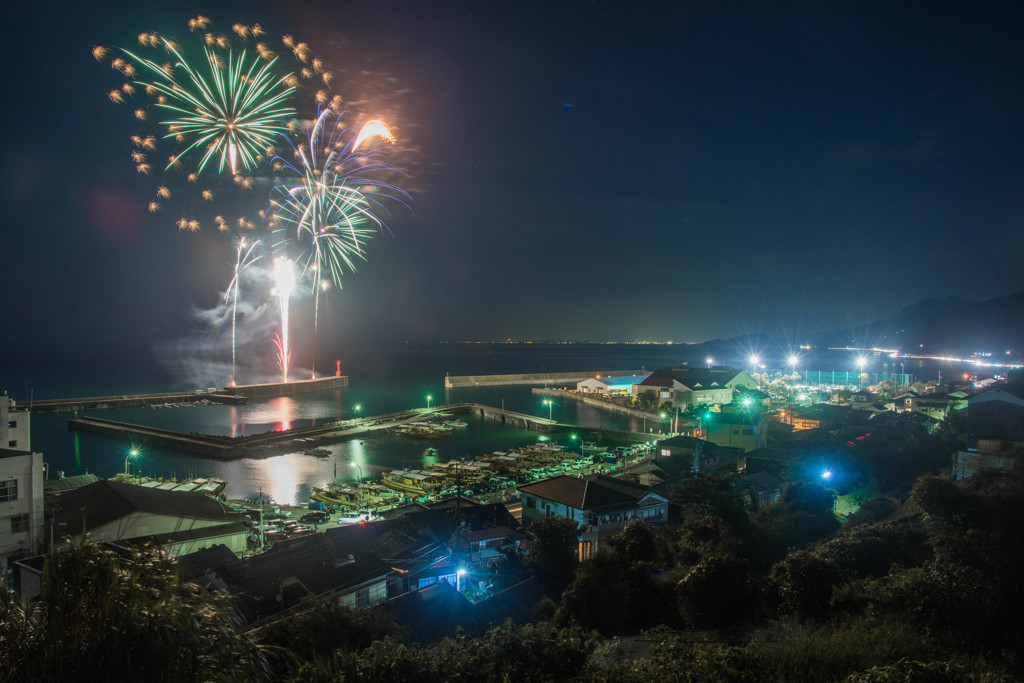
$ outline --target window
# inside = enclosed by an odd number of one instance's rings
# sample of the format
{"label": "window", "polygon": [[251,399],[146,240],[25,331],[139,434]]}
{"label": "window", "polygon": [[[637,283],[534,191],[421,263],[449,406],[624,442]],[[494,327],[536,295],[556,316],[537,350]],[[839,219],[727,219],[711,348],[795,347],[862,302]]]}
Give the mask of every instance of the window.
{"label": "window", "polygon": [[8,446],[10,448],[16,448],[17,446],[17,442],[16,440],[13,440],[9,441]]}
{"label": "window", "polygon": [[0,502],[4,502],[17,500],[18,496],[17,485],[17,479],[10,479],[12,480],[0,481]]}
{"label": "window", "polygon": [[8,423],[8,428],[12,429],[17,428],[17,420],[10,420]]}
{"label": "window", "polygon": [[23,515],[18,515],[11,518],[11,534],[27,532],[29,529],[29,514],[21,514]]}
{"label": "window", "polygon": [[528,496],[525,498],[526,506],[535,510],[537,506],[536,503],[536,499]]}

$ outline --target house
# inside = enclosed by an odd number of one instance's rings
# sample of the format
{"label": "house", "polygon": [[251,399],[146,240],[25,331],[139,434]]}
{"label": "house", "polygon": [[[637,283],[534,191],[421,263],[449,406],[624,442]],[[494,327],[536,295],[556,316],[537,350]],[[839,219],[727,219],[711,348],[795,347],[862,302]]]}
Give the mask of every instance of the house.
{"label": "house", "polygon": [[407,642],[420,644],[435,643],[454,636],[458,632],[478,637],[507,620],[519,624],[533,621],[533,608],[547,594],[537,577],[532,577],[478,602],[471,602],[454,586],[445,582],[438,583],[422,590],[408,593],[387,602],[382,608],[396,624],[400,624]]}
{"label": "house", "polygon": [[767,441],[766,430],[768,420],[758,412],[736,411],[724,410],[718,413],[712,413],[709,417],[704,419],[704,427],[707,436],[707,440],[721,446],[735,448],[745,451],[757,449],[765,446]]}
{"label": "house", "polygon": [[171,556],[185,554],[217,544],[223,544],[240,556],[248,547],[249,528],[243,516],[221,503],[201,493],[176,492],[102,480],[62,493],[57,500],[59,511],[52,522],[58,530],[57,536],[78,538],[87,533],[93,542],[114,541],[133,543],[151,542],[159,545]]}
{"label": "house", "polygon": [[[365,525],[349,525],[278,542],[268,551],[240,559],[207,549],[180,558],[180,565],[187,573],[189,579],[208,588],[231,592],[245,622],[252,625],[299,604],[308,597],[332,600],[349,607],[366,607],[378,604],[389,596],[389,578],[397,572],[391,565],[371,550],[372,545],[381,541],[381,532],[390,530],[384,521]],[[377,524],[385,528],[371,531]]]}
{"label": "house", "polygon": [[644,486],[597,474],[572,476],[561,476],[518,487],[522,497],[524,527],[528,528],[535,521],[549,517],[569,518],[581,526],[579,554],[581,560],[590,557],[600,550],[602,541],[621,532],[630,520],[636,518],[655,524],[667,522],[667,497]]}
{"label": "house", "polygon": [[968,426],[967,449],[955,454],[954,475],[956,479],[964,479],[979,471],[994,470],[1009,472],[1024,472],[1024,454],[1024,382],[1011,383],[999,383],[971,397],[968,402]]}
{"label": "house", "polygon": [[672,401],[674,405],[682,410],[688,406],[705,404],[709,405],[728,404],[732,402],[734,390],[741,388],[757,389],[757,382],[745,371],[726,366],[717,366],[706,368],[687,365],[660,368],[634,387],[634,398],[643,393],[655,393],[659,402]]}
{"label": "house", "polygon": [[760,471],[739,476],[736,481],[736,486],[747,501],[749,506],[755,509],[778,501],[786,484],[784,480],[766,471]]}
{"label": "house", "polygon": [[777,476],[781,476],[794,465],[806,461],[806,454],[804,450],[788,449],[768,447],[758,449],[746,452],[737,460],[737,470],[742,474],[754,474],[760,472],[767,472]]}
{"label": "house", "polygon": [[576,387],[578,393],[591,393],[603,395],[612,395],[633,394],[633,386],[645,380],[650,375],[623,376],[619,377],[599,376],[579,382]]}
{"label": "house", "polygon": [[713,442],[686,435],[681,435],[659,441],[656,447],[657,456],[652,462],[656,465],[662,464],[666,460],[672,460],[680,458],[688,461],[687,471],[705,473],[720,469],[734,469],[737,458],[742,452],[741,448],[721,446]]}
{"label": "house", "polygon": [[952,406],[957,404],[959,399],[950,397],[948,393],[934,392],[921,395],[914,392],[906,392],[898,395],[886,403],[887,407],[891,406],[891,410],[895,412],[910,412],[919,413],[935,420],[941,421],[946,417]]}
{"label": "house", "polygon": [[[43,454],[23,450],[0,448],[0,576],[7,576],[7,588],[13,588],[13,574],[8,572],[15,560],[36,555],[43,540],[44,517],[43,506]],[[28,440],[18,437],[10,440],[28,444]],[[0,405],[4,404],[5,397],[0,397]]]}
{"label": "house", "polygon": [[407,566],[395,564],[403,560],[397,555],[392,555],[389,561],[401,570],[401,592],[421,589],[438,582],[446,582],[459,587],[458,573],[460,569],[469,572],[481,570],[500,554],[499,549],[516,545],[524,539],[519,522],[502,503],[480,504],[467,500],[448,499],[427,505],[418,504],[405,506],[388,512],[389,520],[400,521],[408,525],[404,533],[424,545],[411,547],[409,551],[416,561]]}

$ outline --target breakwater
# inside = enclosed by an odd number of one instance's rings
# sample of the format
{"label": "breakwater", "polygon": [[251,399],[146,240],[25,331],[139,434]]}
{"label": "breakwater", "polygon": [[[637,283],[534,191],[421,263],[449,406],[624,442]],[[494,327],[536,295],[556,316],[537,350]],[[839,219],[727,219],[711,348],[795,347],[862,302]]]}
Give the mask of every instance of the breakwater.
{"label": "breakwater", "polygon": [[647,374],[642,370],[629,370],[627,371],[611,371],[540,373],[506,374],[498,375],[445,376],[445,388],[496,386],[554,384],[575,384],[581,381],[599,376],[604,377],[615,377]]}
{"label": "breakwater", "polygon": [[348,376],[336,375],[306,380],[290,380],[286,382],[240,385],[225,387],[223,392],[227,394],[249,398],[264,398],[312,393],[347,387],[349,383]]}
{"label": "breakwater", "polygon": [[169,404],[181,404],[209,402],[227,404],[245,404],[249,398],[264,398],[325,391],[348,386],[348,376],[331,376],[316,379],[258,384],[238,385],[221,389],[212,388],[191,391],[94,397],[37,400],[27,404],[30,411],[36,414],[89,411],[159,406]]}
{"label": "breakwater", "polygon": [[299,452],[346,440],[386,433],[401,425],[426,419],[442,414],[473,414],[521,428],[544,432],[554,431],[560,426],[552,420],[471,403],[460,403],[332,422],[321,425],[266,432],[259,434],[235,437],[182,432],[127,423],[87,416],[68,421],[68,429],[123,439],[134,439],[150,446],[179,451],[193,456],[221,460],[233,460],[241,458],[261,458],[286,453]]}
{"label": "breakwater", "polygon": [[178,392],[78,398],[37,400],[24,404],[33,414],[39,414],[147,407],[171,404],[183,404],[209,402],[231,404],[245,404],[246,397],[226,394],[218,391],[209,393],[205,392]]}

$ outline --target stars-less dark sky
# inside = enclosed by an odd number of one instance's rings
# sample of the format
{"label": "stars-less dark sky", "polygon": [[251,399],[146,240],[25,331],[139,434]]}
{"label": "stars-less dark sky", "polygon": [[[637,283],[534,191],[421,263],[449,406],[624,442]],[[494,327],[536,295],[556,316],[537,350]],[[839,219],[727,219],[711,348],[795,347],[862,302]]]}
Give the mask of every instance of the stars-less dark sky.
{"label": "stars-less dark sky", "polygon": [[923,298],[954,296],[981,299],[1020,291],[1024,171],[1024,10],[1019,3],[887,2],[845,3],[355,2],[329,2],[116,4],[19,2],[4,11],[2,46],[5,68],[2,197],[5,345],[124,342],[146,344],[170,341],[195,328],[194,311],[213,307],[230,276],[231,246],[211,228],[194,235],[177,232],[174,211],[153,216],[144,211],[152,186],[136,175],[128,156],[133,123],[105,94],[117,81],[89,55],[93,45],[129,45],[146,29],[185,37],[187,19],[202,12],[226,33],[233,22],[260,22],[273,37],[290,32],[350,73],[337,89],[360,89],[364,114],[379,106],[391,112],[410,157],[411,210],[396,210],[385,235],[320,313],[325,340],[612,339],[702,340],[757,331],[792,337],[884,318]]}

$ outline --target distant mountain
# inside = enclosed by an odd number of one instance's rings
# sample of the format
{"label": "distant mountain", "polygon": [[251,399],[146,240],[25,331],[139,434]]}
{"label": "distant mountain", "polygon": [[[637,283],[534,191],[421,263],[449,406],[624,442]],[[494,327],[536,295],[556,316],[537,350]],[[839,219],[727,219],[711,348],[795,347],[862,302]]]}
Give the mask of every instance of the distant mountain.
{"label": "distant mountain", "polygon": [[948,353],[962,357],[972,353],[986,351],[994,353],[1011,349],[1020,354],[1024,343],[1024,292],[982,301],[971,301],[956,297],[941,299],[927,299],[909,306],[890,319],[830,334],[818,341],[819,345],[896,348],[904,351],[923,350],[929,353]]}

